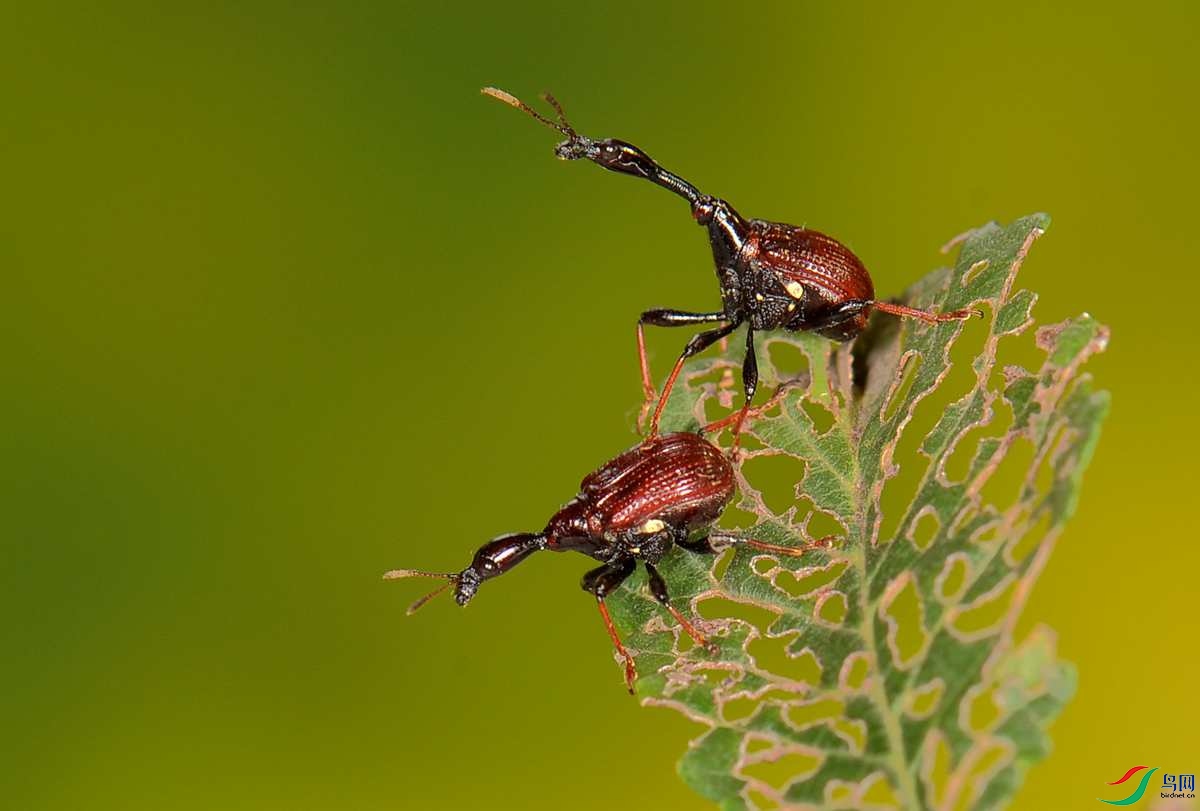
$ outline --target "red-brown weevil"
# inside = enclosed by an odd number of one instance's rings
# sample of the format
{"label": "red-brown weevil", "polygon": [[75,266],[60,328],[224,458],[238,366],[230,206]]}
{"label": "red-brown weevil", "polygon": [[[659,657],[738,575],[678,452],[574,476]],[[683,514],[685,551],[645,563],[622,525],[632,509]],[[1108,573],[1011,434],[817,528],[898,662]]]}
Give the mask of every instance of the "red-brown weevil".
{"label": "red-brown weevil", "polygon": [[694,220],[707,229],[722,298],[721,311],[696,313],[670,309],[653,309],[642,312],[637,325],[637,346],[646,404],[643,416],[656,396],[646,357],[643,330],[644,325],[669,327],[719,323],[718,327],[698,333],[685,346],[663,388],[650,423],[649,436],[657,434],[660,416],[685,361],[736,330],[744,322],[747,326],[742,374],[746,399],[734,427],[735,440],[757,388],[758,373],[754,342],[754,332],[770,330],[811,331],[836,340],[850,340],[863,331],[872,310],[934,323],[965,319],[981,311],[966,309],[939,314],[875,299],[872,279],[857,256],[837,240],[813,230],[783,223],[743,218],[727,201],[702,193],[686,180],[664,169],[639,147],[616,139],[592,139],[578,134],[567,120],[559,102],[547,92],[541,97],[555,109],[557,121],[550,120],[507,92],[487,86],[481,92],[521,110],[567,138],[556,146],[555,155],[564,160],[586,159],[612,171],[644,178],[687,200]]}
{"label": "red-brown weevil", "polygon": [[712,553],[728,545],[739,544],[772,554],[798,557],[814,547],[829,545],[832,535],[799,547],[779,546],[710,529],[735,494],[734,470],[727,455],[702,435],[735,422],[734,415],[702,427],[699,433],[682,432],[652,435],[583,478],[578,495],[556,512],[541,532],[504,534],[478,548],[470,565],[458,573],[435,573],[409,569],[396,569],[383,575],[387,579],[419,576],[444,579],[448,582],[416,601],[408,610],[410,614],[452,585],[457,604],[467,605],[483,581],[502,575],[537,551],[578,551],[603,563],[585,574],[581,582],[582,589],[594,595],[609,636],[624,665],[626,686],[632,695],[636,676],[634,661],[620,640],[604,600],[633,573],[639,560],[646,569],[651,594],[673,616],[696,643],[711,651],[715,647],[670,601],[667,584],[655,565],[676,545],[692,553]]}

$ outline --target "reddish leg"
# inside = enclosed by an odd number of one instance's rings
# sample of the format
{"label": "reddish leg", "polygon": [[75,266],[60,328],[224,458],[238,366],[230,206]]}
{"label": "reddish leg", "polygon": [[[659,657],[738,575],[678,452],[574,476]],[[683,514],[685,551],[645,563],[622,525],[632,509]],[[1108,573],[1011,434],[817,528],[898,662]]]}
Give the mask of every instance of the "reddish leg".
{"label": "reddish leg", "polygon": [[611,641],[624,663],[626,686],[630,694],[634,695],[634,683],[637,676],[634,661],[620,640],[604,600],[607,594],[616,588],[634,572],[636,563],[634,557],[625,557],[604,565],[585,573],[581,583],[582,588],[596,597],[599,610]]}
{"label": "reddish leg", "polygon": [[647,438],[654,438],[658,432],[658,428],[662,413],[675,383],[687,358],[686,354],[680,356],[674,366],[663,388],[654,411]]}
{"label": "reddish leg", "polygon": [[[646,355],[643,326],[647,324],[658,326],[683,326],[726,321],[724,312],[702,313],[692,313],[674,310],[660,309],[643,312],[639,319],[637,334],[640,366],[643,388],[648,400],[653,399],[655,394]],[[658,399],[647,435],[650,439],[657,435],[660,418],[671,391],[686,359],[702,351],[734,330],[739,324],[732,322],[716,328],[699,333],[689,341],[675,365]],[[643,408],[643,415],[647,409],[648,402]]]}
{"label": "reddish leg", "polygon": [[718,534],[711,534],[709,538],[749,547],[762,551],[792,557],[801,557],[807,552],[820,548],[829,548],[837,537],[836,535],[829,535],[797,547],[778,545],[730,535]]}
{"label": "reddish leg", "polygon": [[646,562],[645,567],[649,577],[649,586],[654,597],[664,606],[696,644],[714,654],[718,652],[717,646],[696,629],[692,623],[677,609],[670,602],[666,584],[662,576],[652,564]]}
{"label": "reddish leg", "polygon": [[900,317],[909,317],[918,319],[930,324],[958,320],[964,320],[976,315],[982,318],[984,314],[978,309],[963,309],[942,313],[936,313],[909,307],[902,305],[876,301],[870,304],[873,309]]}
{"label": "reddish leg", "polygon": [[644,325],[640,320],[637,326],[637,345],[639,357],[639,364],[642,381],[644,400],[638,418],[638,430],[644,430],[646,418],[655,402],[657,393],[652,380],[646,351],[644,333]]}
{"label": "reddish leg", "polygon": [[767,401],[756,407],[742,409],[705,425],[700,429],[700,433],[705,434],[715,432],[735,423],[740,423],[747,419],[756,418],[779,403],[793,384],[789,382],[781,384]]}
{"label": "reddish leg", "polygon": [[623,660],[625,681],[627,689],[631,696],[635,694],[634,686],[637,676],[634,660],[623,645],[616,630],[603,598],[597,596],[597,605],[609,636],[616,650]]}

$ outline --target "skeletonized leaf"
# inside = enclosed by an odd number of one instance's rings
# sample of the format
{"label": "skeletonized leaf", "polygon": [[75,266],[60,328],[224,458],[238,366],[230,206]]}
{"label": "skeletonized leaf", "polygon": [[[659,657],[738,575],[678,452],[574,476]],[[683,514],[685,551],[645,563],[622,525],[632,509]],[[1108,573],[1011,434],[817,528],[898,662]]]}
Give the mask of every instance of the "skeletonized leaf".
{"label": "skeletonized leaf", "polygon": [[[981,307],[986,319],[933,325],[878,316],[851,348],[812,335],[769,335],[759,347],[766,380],[788,383],[775,406],[750,424],[739,464],[740,496],[731,516],[742,536],[798,547],[830,532],[839,536],[832,546],[793,559],[735,546],[714,557],[675,551],[661,566],[677,603],[688,605],[721,649],[716,657],[697,650],[652,600],[640,576],[609,601],[642,675],[637,688],[645,703],[674,708],[706,726],[681,761],[680,772],[695,790],[726,808],[994,808],[1007,803],[1029,765],[1048,753],[1045,729],[1074,691],[1074,670],[1056,658],[1054,634],[1044,626],[1015,639],[1014,624],[1074,504],[1108,404],[1107,393],[1094,391],[1079,367],[1106,344],[1107,330],[1087,315],[1036,330],[1028,342],[1034,294],[1013,287],[1020,264],[1049,219],[1036,214],[1004,227],[989,224],[964,239],[955,269],[932,272],[906,293],[907,303],[934,310]],[[666,430],[691,429],[739,402],[740,345],[725,354],[689,363],[663,420]],[[1033,357],[1030,370],[997,359],[1010,350]],[[953,344],[980,345],[964,355]]]}

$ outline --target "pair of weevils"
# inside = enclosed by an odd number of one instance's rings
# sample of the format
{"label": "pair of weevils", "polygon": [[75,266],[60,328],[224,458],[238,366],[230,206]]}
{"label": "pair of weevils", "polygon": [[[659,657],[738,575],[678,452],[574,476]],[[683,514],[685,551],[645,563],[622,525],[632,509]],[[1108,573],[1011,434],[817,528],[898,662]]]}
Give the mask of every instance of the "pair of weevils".
{"label": "pair of weevils", "polygon": [[[875,299],[872,280],[860,260],[840,242],[816,231],[782,223],[744,219],[728,202],[700,192],[691,183],[664,169],[637,146],[615,139],[596,140],[579,135],[568,122],[561,106],[549,93],[542,96],[555,110],[556,120],[548,119],[508,93],[490,86],[481,92],[521,110],[566,137],[554,151],[563,160],[587,159],[609,170],[649,180],[688,201],[693,219],[707,230],[722,298],[721,310],[700,313],[656,308],[642,313],[637,323],[637,343],[645,401],[643,415],[657,399],[646,438],[583,479],[579,494],[554,514],[541,532],[502,535],[478,548],[470,565],[460,572],[444,574],[405,569],[387,572],[386,579],[417,576],[443,579],[447,582],[409,607],[409,614],[452,585],[458,605],[468,604],[482,582],[507,572],[536,551],[580,551],[603,564],[582,576],[582,589],[594,595],[609,636],[624,665],[626,686],[632,694],[636,673],[633,659],[622,644],[605,604],[605,597],[622,584],[642,561],[652,594],[698,644],[712,651],[713,644],[671,603],[667,585],[655,565],[676,545],[692,553],[712,554],[719,545],[740,544],[772,554],[798,556],[829,538],[801,547],[786,547],[714,531],[712,527],[735,493],[732,459],[703,436],[732,425],[734,453],[759,380],[753,335],[767,330],[812,331],[838,341],[851,340],[865,328],[872,310],[932,323],[969,318],[975,310],[933,313]],[[659,434],[657,425],[685,361],[746,324],[742,376],[746,399],[739,412],[692,432]],[[658,396],[645,358],[644,325],[668,327],[719,324],[694,336],[684,348]]]}

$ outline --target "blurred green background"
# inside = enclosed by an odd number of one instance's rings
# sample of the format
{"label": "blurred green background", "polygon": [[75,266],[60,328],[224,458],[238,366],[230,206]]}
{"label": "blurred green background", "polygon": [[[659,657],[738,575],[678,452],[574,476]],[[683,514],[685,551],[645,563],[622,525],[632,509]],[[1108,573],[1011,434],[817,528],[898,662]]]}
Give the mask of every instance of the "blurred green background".
{"label": "blurred green background", "polygon": [[[1027,611],[1059,630],[1061,653],[1080,667],[1080,693],[1052,730],[1056,753],[1031,773],[1016,808],[1088,807],[1131,764],[1200,770],[1194,689],[1197,681],[1195,356],[1198,22],[1194,4],[1035,6],[690,3],[669,5],[536,4],[117,4],[8,7],[0,34],[0,237],[3,485],[0,787],[7,807],[25,809],[707,808],[673,774],[694,725],[669,711],[642,709],[625,694],[592,602],[577,589],[583,558],[534,558],[463,612],[444,599],[410,620],[402,612],[425,584],[379,582],[390,567],[461,568],[477,544],[502,531],[537,528],[591,467],[634,441],[636,313],[653,305],[707,310],[718,302],[707,245],[681,203],[658,189],[552,158],[553,135],[477,92],[492,83],[528,98],[552,88],[584,134],[627,138],[746,214],[804,223],[844,238],[871,268],[881,295],[893,294],[942,261],[936,247],[967,227],[1045,209],[1055,220],[1022,272],[1043,323],[1088,310],[1113,328],[1111,349],[1090,368],[1115,401],[1079,507]],[[682,344],[678,332],[650,336],[660,371]]]}

